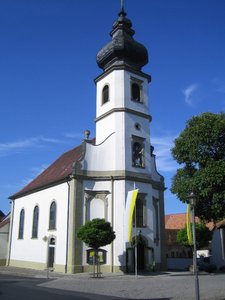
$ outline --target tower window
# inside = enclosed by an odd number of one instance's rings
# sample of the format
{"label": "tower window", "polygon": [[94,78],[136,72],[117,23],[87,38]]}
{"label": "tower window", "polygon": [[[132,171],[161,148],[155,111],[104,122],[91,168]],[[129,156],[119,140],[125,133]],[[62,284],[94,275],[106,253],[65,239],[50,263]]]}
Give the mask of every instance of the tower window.
{"label": "tower window", "polygon": [[20,213],[19,226],[19,227],[18,239],[23,239],[24,231],[24,224],[25,212],[23,208]]}
{"label": "tower window", "polygon": [[131,90],[131,96],[132,100],[139,102],[141,101],[140,92],[140,88],[138,84],[136,83],[132,83]]}
{"label": "tower window", "polygon": [[144,168],[144,143],[145,142],[137,140],[139,141],[133,141],[132,148],[132,163],[134,167],[140,167]]}
{"label": "tower window", "polygon": [[107,85],[105,85],[102,91],[102,104],[104,104],[109,101],[109,86]]}

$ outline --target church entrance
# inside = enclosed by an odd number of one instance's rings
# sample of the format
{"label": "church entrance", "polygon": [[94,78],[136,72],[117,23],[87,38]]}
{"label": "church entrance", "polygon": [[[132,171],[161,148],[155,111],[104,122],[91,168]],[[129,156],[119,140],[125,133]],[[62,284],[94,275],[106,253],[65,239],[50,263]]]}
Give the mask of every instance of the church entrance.
{"label": "church entrance", "polygon": [[145,247],[144,245],[139,243],[137,246],[137,270],[140,271],[144,271],[145,267]]}
{"label": "church entrance", "polygon": [[[137,270],[140,271],[144,271],[145,269],[145,244],[143,240],[142,239],[138,239],[137,242]],[[133,249],[133,256],[134,270],[135,268],[135,249]]]}
{"label": "church entrance", "polygon": [[53,236],[52,239],[51,237],[49,241],[48,252],[48,268],[52,268],[54,267],[55,251],[55,239]]}

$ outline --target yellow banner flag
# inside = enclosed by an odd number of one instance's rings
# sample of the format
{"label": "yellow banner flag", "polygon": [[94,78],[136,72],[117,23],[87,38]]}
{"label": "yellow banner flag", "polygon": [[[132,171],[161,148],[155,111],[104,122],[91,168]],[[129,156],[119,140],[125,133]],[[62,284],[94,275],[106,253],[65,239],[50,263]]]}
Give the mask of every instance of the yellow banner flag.
{"label": "yellow banner flag", "polygon": [[131,242],[132,240],[132,224],[134,209],[138,193],[138,189],[134,189],[136,190],[129,191],[127,196],[125,212],[125,241]]}
{"label": "yellow banner flag", "polygon": [[191,214],[190,204],[188,204],[187,207],[186,221],[187,233],[188,242],[191,247],[193,244],[192,232],[191,228],[191,224],[190,220]]}

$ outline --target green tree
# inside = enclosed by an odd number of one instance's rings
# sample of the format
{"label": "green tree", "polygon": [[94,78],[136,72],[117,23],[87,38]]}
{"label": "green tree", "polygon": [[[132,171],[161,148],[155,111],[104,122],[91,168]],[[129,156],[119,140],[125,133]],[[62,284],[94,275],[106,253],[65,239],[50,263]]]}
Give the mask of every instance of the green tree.
{"label": "green tree", "polygon": [[[98,249],[111,243],[112,243],[116,236],[109,222],[105,221],[105,219],[101,219],[97,218],[87,222],[79,228],[78,232],[77,233],[77,237],[85,243],[89,247],[94,249],[95,257],[94,263],[97,265],[97,278],[99,273],[98,266]],[[95,265],[94,267],[94,278],[95,276]]]}
{"label": "green tree", "polygon": [[[206,247],[209,245],[209,241],[211,241],[212,235],[211,231],[202,223],[197,223],[195,224],[196,228],[196,243],[197,249],[201,249]],[[188,242],[187,232],[187,228],[185,228],[178,231],[177,234],[176,238],[178,243],[183,246],[187,247],[191,247]]]}
{"label": "green tree", "polygon": [[115,238],[115,234],[109,222],[107,222],[103,219],[102,219],[97,218],[90,221],[89,221],[84,225],[80,227],[77,233],[77,237],[90,247],[94,249],[98,249],[103,246],[110,244]]}
{"label": "green tree", "polygon": [[187,123],[186,127],[177,139],[175,139],[175,145],[172,149],[173,158],[182,166],[173,177],[171,191],[183,202],[188,202],[188,197],[190,192],[194,192],[196,199],[196,215],[201,219],[208,221],[212,220],[217,221],[225,218],[225,113],[215,114],[207,112],[201,115],[192,117]]}

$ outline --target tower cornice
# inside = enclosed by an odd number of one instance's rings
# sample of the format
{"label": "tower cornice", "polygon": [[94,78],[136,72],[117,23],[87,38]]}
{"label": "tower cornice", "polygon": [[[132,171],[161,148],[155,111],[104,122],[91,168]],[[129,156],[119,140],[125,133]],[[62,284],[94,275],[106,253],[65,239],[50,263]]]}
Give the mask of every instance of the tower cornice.
{"label": "tower cornice", "polygon": [[113,66],[106,71],[104,72],[94,79],[95,84],[106,76],[112,72],[116,70],[125,70],[147,79],[150,84],[151,80],[151,75],[148,74],[141,71],[135,70],[129,66],[125,65],[121,65],[119,66]]}
{"label": "tower cornice", "polygon": [[121,112],[129,113],[135,115],[136,115],[145,119],[149,120],[150,123],[152,119],[151,115],[147,114],[131,109],[124,107],[121,108],[114,108],[108,111],[95,119],[95,123],[96,122],[110,115],[111,114]]}

